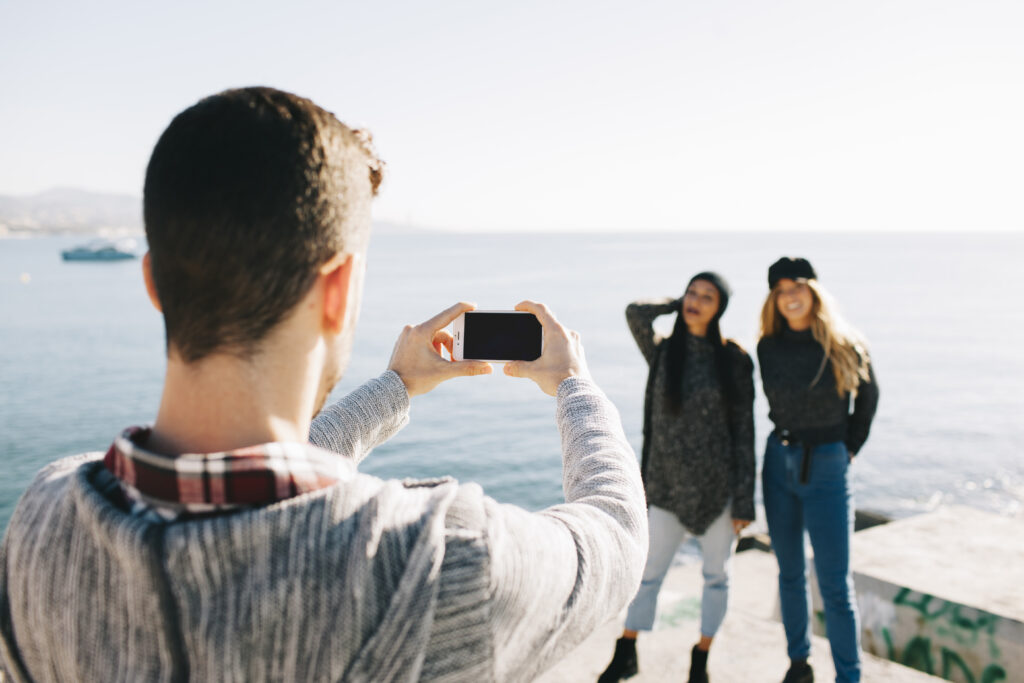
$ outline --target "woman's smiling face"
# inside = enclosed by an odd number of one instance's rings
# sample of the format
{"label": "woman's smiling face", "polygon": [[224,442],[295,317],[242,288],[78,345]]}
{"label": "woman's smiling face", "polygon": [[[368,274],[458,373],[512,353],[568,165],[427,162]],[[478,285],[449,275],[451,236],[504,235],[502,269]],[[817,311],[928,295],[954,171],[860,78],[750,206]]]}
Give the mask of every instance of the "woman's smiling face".
{"label": "woman's smiling face", "polygon": [[776,304],[779,312],[787,321],[791,329],[798,330],[806,329],[810,325],[813,306],[813,294],[805,279],[794,280],[782,277],[777,284],[777,293]]}

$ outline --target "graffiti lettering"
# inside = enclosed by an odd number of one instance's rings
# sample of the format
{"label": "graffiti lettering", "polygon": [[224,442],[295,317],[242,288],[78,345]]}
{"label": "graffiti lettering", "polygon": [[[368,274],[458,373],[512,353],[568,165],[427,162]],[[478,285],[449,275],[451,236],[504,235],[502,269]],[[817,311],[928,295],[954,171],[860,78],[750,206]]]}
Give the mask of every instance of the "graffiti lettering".
{"label": "graffiti lettering", "polygon": [[934,674],[934,669],[931,651],[931,640],[920,636],[916,636],[904,647],[902,661],[904,665],[930,674]]}
{"label": "graffiti lettering", "polygon": [[664,609],[659,610],[658,620],[659,624],[665,627],[673,628],[689,622],[699,620],[701,612],[701,600],[698,598],[685,598],[666,605]]}
{"label": "graffiti lettering", "polygon": [[[996,683],[1008,679],[1008,673],[999,662],[990,662],[981,669],[973,669],[961,653],[973,650],[977,655],[978,647],[984,648],[993,660],[999,659],[1001,654],[994,637],[999,619],[997,616],[903,588],[893,599],[893,605],[914,610],[918,623],[918,634],[913,636],[900,648],[896,645],[893,631],[887,626],[880,629],[888,658],[909,667],[950,680],[968,683]],[[945,640],[945,644],[936,640]]]}
{"label": "graffiti lettering", "polygon": [[933,647],[932,639],[922,636],[916,636],[908,642],[904,648],[902,657],[898,657],[894,648],[891,633],[883,627],[882,632],[888,651],[888,658],[893,661],[897,661],[904,665],[932,675],[938,675],[947,680],[961,680],[967,683],[996,683],[1007,679],[1008,675],[1003,667],[994,663],[988,665],[982,672],[977,678],[962,657],[956,652],[944,646],[939,648],[942,663],[941,672],[936,672],[932,655]]}
{"label": "graffiti lettering", "polygon": [[[992,659],[1000,658],[1000,653],[993,637],[999,620],[998,616],[969,608],[922,593],[915,598],[909,588],[902,588],[893,600],[894,605],[909,607],[918,613],[920,619],[933,625],[937,635],[948,636],[955,640],[957,644],[967,647],[975,647],[982,636],[988,636],[989,654]],[[977,616],[967,616],[964,611],[973,613]]]}

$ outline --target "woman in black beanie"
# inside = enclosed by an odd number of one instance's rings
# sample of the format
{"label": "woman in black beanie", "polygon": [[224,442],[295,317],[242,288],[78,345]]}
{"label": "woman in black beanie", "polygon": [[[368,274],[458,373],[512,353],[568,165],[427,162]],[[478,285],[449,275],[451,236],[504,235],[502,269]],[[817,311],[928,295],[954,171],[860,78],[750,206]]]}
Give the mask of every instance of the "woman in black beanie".
{"label": "woman in black beanie", "polygon": [[809,533],[818,581],[824,603],[826,624],[838,682],[860,681],[859,630],[850,564],[853,507],[848,466],[867,438],[880,393],[863,339],[843,323],[807,259],[782,258],[770,267],[768,275],[770,291],[761,313],[761,338],[757,348],[764,389],[775,428],[768,439],[762,474],[764,501],[772,544],[779,566],[780,603],[791,665],[783,683],[809,683],[814,677],[807,660],[810,650],[810,627],[804,539],[805,530]]}
{"label": "woman in black beanie", "polygon": [[[658,591],[681,541],[695,535],[702,549],[704,577],[700,641],[691,649],[690,683],[707,682],[706,663],[711,642],[726,613],[731,559],[739,531],[754,520],[753,365],[748,355],[732,340],[723,340],[718,323],[728,304],[730,289],[723,277],[710,271],[693,276],[682,299],[630,303],[626,310],[627,323],[649,367],[645,404],[642,470],[649,507],[650,549],[640,589],[629,608],[623,635],[617,643],[614,658],[598,681],[602,683],[621,680],[637,673],[636,632],[653,628]],[[655,335],[652,325],[657,316],[677,313],[673,334],[664,340]]]}

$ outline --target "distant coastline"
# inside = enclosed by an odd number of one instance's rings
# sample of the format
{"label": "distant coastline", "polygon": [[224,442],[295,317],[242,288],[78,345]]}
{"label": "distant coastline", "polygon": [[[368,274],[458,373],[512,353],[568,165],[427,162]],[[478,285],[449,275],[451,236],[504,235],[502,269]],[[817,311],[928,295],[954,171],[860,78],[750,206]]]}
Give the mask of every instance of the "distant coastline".
{"label": "distant coastline", "polygon": [[74,188],[54,188],[37,194],[18,196],[0,194],[0,238],[23,238],[41,236],[70,235],[115,237],[138,236],[142,234],[142,219],[141,200],[137,196],[92,192]]}
{"label": "distant coastline", "polygon": [[29,239],[43,237],[66,236],[80,236],[84,238],[101,237],[109,238],[140,237],[144,236],[144,231],[139,227],[93,226],[72,227],[62,226],[50,226],[46,225],[36,226],[12,225],[0,220],[0,240],[11,239]]}
{"label": "distant coastline", "polygon": [[[0,240],[58,236],[101,237],[112,239],[127,237],[141,237],[144,233],[142,215],[142,198],[137,196],[93,192],[76,188],[56,188],[30,195],[0,195]],[[450,226],[414,224],[405,221],[373,220],[374,234],[520,234],[607,234],[619,231],[597,228],[590,230],[583,229],[545,230],[535,226],[524,226],[520,229],[470,230]],[[634,238],[640,235],[666,235],[678,232],[713,234],[757,234],[796,235],[819,234],[823,231],[798,228],[762,229],[681,227],[677,230],[646,229],[638,225],[627,232]],[[930,231],[889,229],[867,226],[859,230],[825,231],[835,234],[883,234],[990,233],[1020,232],[1023,226],[976,226],[957,230],[945,229]]]}
{"label": "distant coastline", "polygon": [[[98,237],[113,239],[128,238],[145,238],[145,232],[141,226],[127,226],[86,224],[73,226],[65,225],[40,224],[28,225],[17,223],[9,223],[0,218],[0,240],[41,238],[45,237],[78,236],[84,239]],[[428,233],[430,230],[415,227],[375,221],[373,227],[375,234],[385,233],[390,234]]]}
{"label": "distant coastline", "polygon": [[[144,235],[141,198],[136,196],[93,192],[76,188],[55,188],[31,195],[0,195],[0,239],[19,239],[58,236],[102,237],[114,239],[126,237],[140,237]],[[374,232],[399,233],[420,233],[429,231],[420,227],[380,221],[374,221]]]}

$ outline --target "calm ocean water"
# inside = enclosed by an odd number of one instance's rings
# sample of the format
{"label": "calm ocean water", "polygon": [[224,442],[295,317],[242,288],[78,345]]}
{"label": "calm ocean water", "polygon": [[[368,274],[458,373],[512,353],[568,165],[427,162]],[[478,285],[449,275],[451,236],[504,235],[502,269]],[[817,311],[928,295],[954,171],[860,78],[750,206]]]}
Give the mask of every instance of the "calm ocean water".
{"label": "calm ocean water", "polygon": [[[565,324],[581,332],[593,376],[620,409],[629,438],[639,452],[645,365],[626,328],[622,310],[634,298],[679,294],[691,274],[703,269],[718,269],[732,282],[734,293],[722,329],[753,350],[768,264],[782,254],[807,255],[849,319],[869,338],[883,396],[871,435],[855,466],[857,506],[898,516],[957,502],[1010,515],[1024,515],[1024,460],[1018,450],[1024,439],[1024,272],[1017,263],[1024,252],[1024,234],[791,234],[737,233],[532,235],[464,235],[445,233],[377,234],[371,247],[362,314],[351,366],[335,393],[339,395],[384,370],[396,335],[405,323],[421,321],[461,298],[487,309],[509,308],[525,297],[547,302]],[[0,241],[0,529],[4,528],[18,496],[41,465],[67,454],[106,449],[120,428],[151,421],[157,408],[164,364],[162,322],[145,297],[138,263],[63,263],[58,250],[79,241],[73,237]],[[463,481],[477,481],[496,499],[536,509],[561,501],[559,440],[554,421],[554,402],[531,383],[498,375],[454,380],[413,401],[410,426],[364,461],[363,470],[386,478],[451,475]],[[766,403],[759,389],[756,407],[759,460],[769,428]]]}

